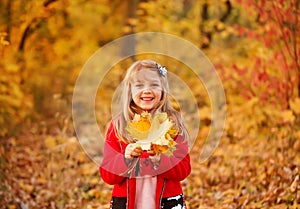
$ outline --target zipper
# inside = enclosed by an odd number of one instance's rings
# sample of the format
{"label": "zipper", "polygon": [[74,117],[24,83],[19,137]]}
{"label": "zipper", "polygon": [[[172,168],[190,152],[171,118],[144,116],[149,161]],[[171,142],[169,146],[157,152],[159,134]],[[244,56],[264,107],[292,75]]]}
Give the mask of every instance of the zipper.
{"label": "zipper", "polygon": [[162,207],[161,208],[162,199],[165,187],[166,181],[165,177],[164,180],[162,190],[160,195],[159,208],[161,209]]}
{"label": "zipper", "polygon": [[126,209],[130,208],[129,207],[129,189],[130,191],[129,186],[129,178],[127,178],[127,196],[126,205]]}

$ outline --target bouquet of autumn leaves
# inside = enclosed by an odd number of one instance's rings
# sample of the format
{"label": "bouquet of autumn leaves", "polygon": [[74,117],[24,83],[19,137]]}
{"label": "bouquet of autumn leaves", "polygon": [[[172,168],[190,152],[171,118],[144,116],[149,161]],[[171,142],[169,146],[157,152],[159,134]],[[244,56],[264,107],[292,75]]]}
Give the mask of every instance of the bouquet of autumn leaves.
{"label": "bouquet of autumn leaves", "polygon": [[[133,120],[127,123],[126,129],[129,135],[129,136],[133,137],[136,141],[135,146],[139,146],[144,150],[152,150],[156,155],[163,154],[169,156],[173,155],[173,151],[175,150],[176,143],[173,138],[178,134],[178,130],[174,129],[174,125],[172,121],[168,117],[167,113],[156,113],[152,118],[150,113],[146,112],[141,113],[143,114],[135,114]],[[131,166],[130,173],[134,169],[136,174],[138,173],[140,168],[136,166],[141,166],[138,164],[139,159]]]}

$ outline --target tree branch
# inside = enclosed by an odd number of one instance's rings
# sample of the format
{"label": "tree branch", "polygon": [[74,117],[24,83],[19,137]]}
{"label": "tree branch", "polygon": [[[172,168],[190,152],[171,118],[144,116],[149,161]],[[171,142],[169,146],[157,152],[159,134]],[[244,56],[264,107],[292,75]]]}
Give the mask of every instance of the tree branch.
{"label": "tree branch", "polygon": [[230,0],[228,0],[225,2],[227,10],[226,11],[220,19],[221,22],[225,22],[226,20],[230,15],[232,10],[232,6]]}
{"label": "tree branch", "polygon": [[44,7],[47,7],[51,4],[57,1],[58,0],[46,0],[43,4]]}
{"label": "tree branch", "polygon": [[25,29],[22,35],[21,40],[19,45],[18,50],[22,52],[24,51],[24,48],[26,40],[30,33],[30,30],[31,24],[28,24]]}

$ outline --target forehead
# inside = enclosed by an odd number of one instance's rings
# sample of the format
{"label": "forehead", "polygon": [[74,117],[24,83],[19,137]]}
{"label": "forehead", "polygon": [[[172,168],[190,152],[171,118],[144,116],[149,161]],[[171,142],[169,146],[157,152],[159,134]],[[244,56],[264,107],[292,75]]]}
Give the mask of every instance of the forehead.
{"label": "forehead", "polygon": [[160,76],[157,70],[155,69],[156,70],[148,69],[142,69],[138,71],[134,73],[133,73],[132,77],[132,81],[134,82],[143,81],[156,81],[160,82]]}

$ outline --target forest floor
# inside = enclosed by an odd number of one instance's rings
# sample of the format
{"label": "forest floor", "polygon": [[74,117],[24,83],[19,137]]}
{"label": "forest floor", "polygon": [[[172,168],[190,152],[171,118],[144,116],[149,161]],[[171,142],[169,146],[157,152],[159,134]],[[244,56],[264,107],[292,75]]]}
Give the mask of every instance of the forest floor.
{"label": "forest floor", "polygon": [[[188,209],[205,208],[288,208],[295,209],[300,207],[300,140],[292,140],[285,138],[278,140],[267,139],[263,140],[248,139],[234,140],[223,136],[213,155],[203,163],[199,162],[200,143],[195,143],[191,151],[192,167],[192,174],[182,182]],[[1,171],[0,178],[0,208],[11,209],[51,209],[62,208],[66,209],[75,208],[97,209],[108,208],[112,187],[103,182],[98,173],[98,167],[85,153],[75,137],[68,137],[60,134],[52,135],[26,133],[19,137],[13,137],[1,140],[0,151],[1,156],[0,167]]]}

